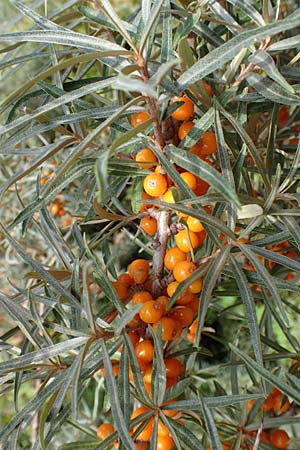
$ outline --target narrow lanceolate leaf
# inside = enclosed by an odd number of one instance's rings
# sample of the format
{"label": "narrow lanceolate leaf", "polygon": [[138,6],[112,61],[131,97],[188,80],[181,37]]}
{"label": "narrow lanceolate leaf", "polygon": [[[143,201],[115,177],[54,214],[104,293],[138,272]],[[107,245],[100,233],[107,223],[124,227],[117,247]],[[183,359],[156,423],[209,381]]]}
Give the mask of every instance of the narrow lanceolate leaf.
{"label": "narrow lanceolate leaf", "polygon": [[254,360],[236,347],[231,344],[229,344],[233,352],[247,365],[250,370],[253,370],[262,376],[265,380],[269,381],[272,385],[278,388],[281,392],[287,396],[291,397],[294,401],[300,404],[300,394],[299,389],[295,389],[295,388],[289,385],[282,379],[274,375],[271,371],[266,369],[261,366]]}
{"label": "narrow lanceolate leaf", "polygon": [[14,121],[0,127],[0,136],[16,128],[18,128],[24,125],[43,114],[51,111],[54,109],[72,102],[77,99],[105,88],[111,85],[115,80],[115,78],[108,78],[108,79],[96,82],[78,89],[49,102],[46,104],[38,108],[31,113],[20,117]]}
{"label": "narrow lanceolate leaf", "polygon": [[299,34],[295,36],[293,36],[293,37],[281,40],[278,42],[273,43],[269,48],[268,46],[268,51],[276,51],[287,50],[289,49],[298,47],[300,43],[300,36]]}
{"label": "narrow lanceolate leaf", "polygon": [[141,55],[147,42],[147,39],[157,19],[163,4],[165,0],[155,0],[153,3],[153,8],[152,8],[148,17],[147,23],[145,25],[145,29],[141,39],[139,51]]}
{"label": "narrow lanceolate leaf", "polygon": [[131,410],[129,406],[130,404],[130,393],[129,370],[129,360],[128,351],[126,346],[124,346],[121,357],[120,362],[120,368],[117,381],[118,393],[120,402],[120,406],[124,416],[125,423],[127,427],[129,426],[131,414]]}
{"label": "narrow lanceolate leaf", "polygon": [[162,333],[161,326],[160,323],[156,331],[151,326],[150,330],[153,338],[155,351],[154,355],[153,368],[151,383],[152,398],[154,403],[160,405],[163,401],[166,389],[166,369],[164,361],[163,348]]}
{"label": "narrow lanceolate leaf", "polygon": [[204,450],[204,447],[194,433],[191,432],[187,427],[183,426],[171,418],[168,418],[168,421],[174,430],[178,438],[186,448],[188,448],[191,450]]}
{"label": "narrow lanceolate leaf", "polygon": [[261,346],[260,337],[260,332],[256,312],[256,308],[254,299],[252,293],[251,289],[249,287],[249,283],[244,273],[241,269],[239,265],[232,255],[230,258],[231,265],[235,275],[235,279],[240,292],[242,301],[243,301],[246,313],[247,321],[252,343],[253,349],[257,363],[263,366],[262,350]]}
{"label": "narrow lanceolate leaf", "polygon": [[271,276],[265,267],[255,255],[251,249],[247,245],[237,242],[238,246],[248,259],[250,260],[258,275],[263,281],[269,290],[279,309],[287,325],[289,321],[286,313],[283,307],[280,296],[275,285],[274,284]]}
{"label": "narrow lanceolate leaf", "polygon": [[184,90],[190,87],[194,83],[200,80],[209,74],[223,66],[227,62],[234,58],[241,49],[246,48],[259,41],[282,32],[298,26],[299,22],[300,13],[298,10],[295,14],[277,22],[263,26],[259,29],[256,28],[249,31],[246,31],[234,37],[229,41],[212,51],[195,64],[181,76],[178,80],[179,89]]}
{"label": "narrow lanceolate leaf", "polygon": [[101,344],[103,354],[103,358],[104,366],[106,374],[106,383],[110,398],[112,414],[114,419],[114,424],[120,438],[124,446],[129,450],[135,450],[136,448],[130,436],[125,422],[118,395],[117,385],[115,380],[110,359],[105,342],[102,339]]}
{"label": "narrow lanceolate leaf", "polygon": [[73,350],[84,345],[88,341],[89,337],[78,337],[50,346],[46,347],[40,350],[28,353],[20,356],[14,359],[6,361],[0,363],[0,373],[4,373],[9,371],[18,369],[31,364],[36,364],[44,362],[53,357],[58,355],[62,355],[67,353],[71,350]]}
{"label": "narrow lanceolate leaf", "polygon": [[260,67],[265,71],[267,75],[279,84],[285,89],[291,93],[295,93],[294,89],[286,80],[281,74],[277,68],[273,59],[267,52],[262,50],[258,50],[257,52],[252,55],[249,59],[250,63],[256,64]]}
{"label": "narrow lanceolate leaf", "polygon": [[208,164],[204,162],[199,158],[195,155],[172,145],[167,146],[167,156],[174,162],[181,167],[191,172],[207,182],[208,183],[227,200],[234,203],[238,207],[240,204],[238,197],[236,193],[231,187],[224,183],[223,179],[219,172]]}
{"label": "narrow lanceolate leaf", "polygon": [[231,4],[242,11],[247,15],[259,26],[263,26],[265,25],[265,21],[260,13],[252,6],[250,1],[246,0],[228,0]]}
{"label": "narrow lanceolate leaf", "polygon": [[250,86],[267,99],[280,104],[291,105],[300,105],[300,97],[292,93],[284,87],[271,80],[260,75],[255,73],[251,73],[246,75],[246,79]]}
{"label": "narrow lanceolate leaf", "polygon": [[258,247],[254,245],[249,245],[249,248],[254,252],[262,256],[267,259],[284,266],[288,268],[292,271],[300,272],[300,263],[297,261],[283,255],[277,252],[275,252],[268,250],[264,248]]}
{"label": "narrow lanceolate leaf", "polygon": [[212,413],[206,403],[202,396],[200,399],[202,407],[204,419],[209,438],[211,442],[212,448],[215,450],[222,450],[223,448],[222,444],[221,444],[217,427]]}
{"label": "narrow lanceolate leaf", "polygon": [[0,41],[21,42],[41,42],[64,45],[72,46],[97,51],[104,51],[109,50],[124,51],[124,48],[110,41],[106,41],[102,39],[70,31],[56,30],[42,30],[40,31],[31,31],[12,33],[0,33]]}
{"label": "narrow lanceolate leaf", "polygon": [[204,397],[203,400],[207,407],[210,408],[217,408],[226,407],[235,404],[249,401],[250,400],[254,400],[259,399],[264,397],[263,394],[247,394],[243,395],[230,395],[211,397]]}

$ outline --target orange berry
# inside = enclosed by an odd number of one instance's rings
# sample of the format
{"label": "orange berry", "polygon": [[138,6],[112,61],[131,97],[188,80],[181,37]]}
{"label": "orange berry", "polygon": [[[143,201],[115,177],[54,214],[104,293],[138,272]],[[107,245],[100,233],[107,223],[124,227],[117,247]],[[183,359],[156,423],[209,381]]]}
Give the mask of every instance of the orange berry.
{"label": "orange berry", "polygon": [[168,436],[162,436],[158,435],[156,450],[172,450],[174,445],[174,441],[173,441],[172,437]]}
{"label": "orange berry", "polygon": [[164,312],[164,310],[163,305],[155,300],[145,302],[139,312],[140,317],[143,322],[148,323],[154,323],[158,321],[162,316]]}
{"label": "orange berry", "polygon": [[187,225],[190,231],[196,232],[200,232],[205,229],[203,227],[203,226],[200,220],[194,217],[190,216],[188,216],[187,221]]}
{"label": "orange berry", "polygon": [[168,189],[164,194],[162,198],[162,202],[163,201],[167,203],[175,204],[176,202],[174,198],[173,193],[171,189]]}
{"label": "orange berry", "polygon": [[167,287],[167,292],[170,298],[171,297],[174,295],[174,294],[179,284],[179,282],[175,281],[174,281],[170,283],[169,284]]}
{"label": "orange berry", "polygon": [[176,377],[181,375],[183,371],[183,367],[182,362],[175,358],[167,358],[169,359],[165,359],[166,375],[167,378]]}
{"label": "orange berry", "polygon": [[150,384],[151,383],[153,367],[152,368],[152,364],[150,364],[145,370],[143,374],[143,380],[146,384]]}
{"label": "orange berry", "polygon": [[135,347],[138,342],[139,342],[140,338],[140,336],[138,332],[134,331],[128,333],[128,337],[129,337],[133,346]]}
{"label": "orange berry", "polygon": [[153,299],[152,295],[147,291],[141,291],[137,292],[133,295],[132,300],[133,305],[142,304],[143,304],[149,301],[152,301]]}
{"label": "orange berry", "polygon": [[167,190],[168,187],[166,178],[164,175],[155,173],[151,173],[145,177],[143,185],[144,185],[144,189],[146,193],[153,197],[159,196],[164,194]]}
{"label": "orange berry", "polygon": [[159,296],[156,300],[156,302],[160,303],[162,306],[163,310],[163,314],[165,314],[169,300],[169,297],[167,296],[161,295],[163,296]]}
{"label": "orange berry", "polygon": [[152,342],[148,340],[142,340],[144,341],[138,343],[135,348],[135,352],[138,359],[144,362],[149,363],[153,360],[154,352],[154,348]]}
{"label": "orange berry", "polygon": [[188,133],[194,125],[194,122],[190,121],[187,121],[180,125],[179,129],[178,130],[178,136],[180,140],[183,140]]}
{"label": "orange berry", "polygon": [[203,156],[209,155],[215,153],[217,149],[217,143],[215,133],[212,131],[206,131],[201,137],[199,143],[201,147],[201,152]]}
{"label": "orange berry", "polygon": [[278,116],[278,123],[281,128],[289,118],[289,112],[286,106],[282,106],[279,111]]}
{"label": "orange berry", "polygon": [[135,157],[135,161],[138,162],[141,167],[142,168],[149,169],[156,165],[157,161],[156,155],[154,153],[150,148],[144,148],[140,150],[139,150]]}
{"label": "orange berry", "polygon": [[210,186],[207,182],[202,179],[198,178],[197,179],[197,185],[195,191],[194,189],[194,193],[198,196],[201,196],[205,194],[208,190]]}
{"label": "orange berry", "polygon": [[212,95],[212,89],[210,85],[206,82],[204,80],[203,84],[206,92],[209,97],[213,96]]}
{"label": "orange berry", "polygon": [[128,293],[128,288],[126,284],[119,281],[113,281],[112,284],[117,294],[121,300],[124,300],[126,297]]}
{"label": "orange berry", "polygon": [[100,439],[104,440],[114,433],[115,430],[113,425],[109,423],[104,423],[99,426],[97,431],[97,435]]}
{"label": "orange berry", "polygon": [[147,260],[143,259],[138,259],[136,260],[135,260],[129,265],[128,270],[129,274],[133,279],[136,285],[137,284],[141,284],[145,282],[147,280],[149,272],[149,263]]}
{"label": "orange berry", "polygon": [[197,329],[198,321],[199,320],[195,319],[189,328],[189,331],[193,334],[195,334]]}
{"label": "orange berry", "polygon": [[197,234],[199,241],[199,246],[201,246],[205,240],[206,238],[206,232],[207,231],[203,230],[197,233]]}
{"label": "orange berry", "polygon": [[163,436],[166,437],[164,436],[169,436],[170,434],[168,429],[159,418],[158,425],[158,434],[159,438]]}
{"label": "orange berry", "polygon": [[136,127],[151,118],[148,112],[144,111],[141,112],[139,112],[132,115],[131,119],[131,123],[133,127]]}
{"label": "orange berry", "polygon": [[193,174],[189,172],[182,172],[180,175],[181,177],[190,188],[191,190],[195,190],[197,185],[197,177]]}
{"label": "orange berry", "polygon": [[279,450],[285,450],[287,447],[289,443],[289,439],[290,441],[288,434],[283,430],[278,429],[271,432],[270,436],[270,440],[271,444]]}
{"label": "orange berry", "polygon": [[148,216],[141,218],[140,224],[141,228],[148,234],[150,235],[154,235],[157,231],[157,221],[156,219],[149,216]]}
{"label": "orange berry", "polygon": [[199,294],[197,293],[201,292],[203,285],[203,280],[200,278],[198,278],[189,285],[188,290],[193,294]]}
{"label": "orange berry", "polygon": [[176,305],[185,305],[189,304],[190,305],[193,301],[197,300],[198,302],[198,298],[189,290],[191,289],[186,289],[176,300]]}
{"label": "orange berry", "polygon": [[40,180],[40,186],[45,186],[43,185],[47,182],[47,178],[46,177],[42,177]]}
{"label": "orange berry", "polygon": [[165,416],[166,415],[168,417],[173,417],[179,415],[179,411],[175,410],[167,409],[163,409],[163,406],[168,405],[172,403],[177,400],[176,397],[175,399],[171,399],[164,402],[162,406],[162,410]]}
{"label": "orange berry", "polygon": [[180,231],[176,234],[175,239],[176,244],[179,249],[186,253],[190,251],[192,246],[193,249],[198,247],[199,245],[199,239],[197,234],[191,231],[188,231],[184,229]]}
{"label": "orange berry", "polygon": [[130,286],[134,284],[134,281],[132,277],[127,273],[123,273],[118,276],[118,281],[127,285]]}
{"label": "orange berry", "polygon": [[185,280],[195,271],[197,267],[196,266],[193,262],[189,261],[179,261],[175,266],[173,270],[173,274],[176,281],[181,282]]}
{"label": "orange berry", "polygon": [[193,154],[194,154],[202,159],[204,158],[203,154],[201,152],[201,148],[202,148],[200,144],[198,143],[197,142],[194,146],[189,149],[189,152]]}
{"label": "orange berry", "polygon": [[194,317],[194,313],[192,309],[186,306],[177,306],[171,310],[170,315],[175,321],[179,321],[181,323],[182,327],[186,327],[192,323]]}
{"label": "orange berry", "polygon": [[194,114],[194,105],[190,98],[186,97],[176,97],[172,100],[175,102],[184,102],[182,105],[178,106],[178,108],[172,113],[172,117],[177,120],[180,121],[186,120]]}
{"label": "orange berry", "polygon": [[199,309],[199,305],[200,301],[198,297],[194,296],[194,297],[192,301],[188,303],[188,307],[195,313],[193,314],[198,314]]}
{"label": "orange berry", "polygon": [[190,343],[194,344],[195,338],[195,334],[193,333],[188,333],[186,336],[189,342],[192,342]]}
{"label": "orange berry", "polygon": [[[171,378],[167,378],[166,385],[166,387],[167,389],[177,384],[179,380],[179,377],[169,377]],[[168,415],[171,417],[173,416]]]}
{"label": "orange berry", "polygon": [[[150,440],[152,435],[153,429],[153,424],[154,420],[152,417],[145,427],[141,432],[136,438],[137,440],[146,441],[146,442]],[[148,411],[148,408],[144,407],[138,407],[133,413],[131,417],[131,419],[133,419]],[[135,426],[134,431],[138,428],[136,427]]]}
{"label": "orange berry", "polygon": [[169,317],[162,317],[158,323],[157,321],[153,326],[154,330],[157,330],[159,322],[161,324],[162,332],[162,339],[165,340],[173,340],[177,337],[178,333],[178,327],[176,323],[176,321]]}
{"label": "orange berry", "polygon": [[148,448],[147,442],[143,442],[141,443],[135,443],[136,450],[147,450],[147,446]]}
{"label": "orange berry", "polygon": [[51,213],[54,215],[58,216],[59,214],[59,212],[61,208],[59,204],[58,203],[54,203],[51,208]]}

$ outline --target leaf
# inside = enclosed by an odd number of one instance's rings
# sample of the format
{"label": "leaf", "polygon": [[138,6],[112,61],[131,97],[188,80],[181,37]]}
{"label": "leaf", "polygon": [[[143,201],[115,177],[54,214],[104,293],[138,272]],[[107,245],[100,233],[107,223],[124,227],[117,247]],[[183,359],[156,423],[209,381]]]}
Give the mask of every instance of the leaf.
{"label": "leaf", "polygon": [[193,433],[186,427],[181,425],[177,422],[171,418],[168,418],[168,420],[178,438],[183,444],[183,445],[187,447],[191,450],[204,450],[204,448],[199,440],[194,433]]}
{"label": "leaf", "polygon": [[230,259],[231,265],[235,275],[235,280],[240,292],[241,298],[244,304],[247,319],[248,323],[248,327],[250,334],[255,357],[258,364],[263,365],[263,361],[261,344],[260,339],[260,333],[257,316],[255,302],[250,288],[246,276],[233,256],[231,256]]}
{"label": "leaf", "polygon": [[178,79],[178,86],[180,90],[185,90],[191,86],[194,83],[202,79],[207,75],[215,71],[221,67],[227,62],[234,58],[239,51],[251,45],[268,37],[293,28],[299,25],[299,11],[281,20],[264,26],[258,29],[256,28],[249,31],[245,31],[234,37],[229,41],[220,46],[209,53],[198,62],[197,62]]}
{"label": "leaf", "polygon": [[283,255],[277,252],[258,247],[254,245],[249,244],[249,248],[254,252],[262,256],[267,259],[275,262],[288,268],[292,271],[300,272],[300,263],[297,261]]}
{"label": "leaf", "polygon": [[250,73],[245,76],[245,78],[251,87],[252,87],[264,97],[272,101],[280,104],[291,105],[298,105],[300,102],[300,96],[295,95],[285,88],[267,78],[255,73]]}
{"label": "leaf", "polygon": [[277,68],[273,59],[267,52],[262,50],[259,50],[253,54],[249,59],[250,62],[257,65],[263,69],[269,77],[279,84],[285,89],[294,95],[295,91],[294,88],[289,84],[281,74]]}
{"label": "leaf", "polygon": [[300,396],[299,391],[286,383],[281,379],[275,376],[271,371],[266,369],[262,367],[250,357],[236,347],[229,343],[231,349],[249,368],[249,369],[253,370],[262,376],[265,380],[269,381],[272,385],[278,388],[281,392],[287,396],[291,397],[294,401],[300,404]]}
{"label": "leaf", "polygon": [[199,177],[208,183],[227,200],[238,206],[240,205],[239,199],[236,194],[232,189],[231,186],[227,186],[222,179],[218,171],[203,161],[195,155],[172,145],[168,145],[166,153],[169,158],[178,165],[183,168]]}
{"label": "leaf", "polygon": [[246,0],[227,0],[238,9],[242,11],[247,15],[259,26],[263,26],[265,25],[265,21],[259,12],[251,5],[250,1]]}
{"label": "leaf", "polygon": [[203,398],[203,402],[205,403],[208,408],[217,408],[230,406],[237,403],[248,402],[249,400],[253,400],[260,399],[264,397],[263,394],[244,394],[242,395],[228,395],[212,397],[205,397]]}
{"label": "leaf", "polygon": [[296,48],[299,46],[300,42],[300,34],[297,35],[289,38],[283,39],[281,40],[270,45],[272,46],[268,47],[268,51],[271,51],[278,52],[283,50],[287,50],[292,48]]}
{"label": "leaf", "polygon": [[148,17],[147,18],[147,23],[144,24],[144,28],[143,35],[142,35],[139,47],[139,53],[142,54],[147,42],[148,37],[150,33],[155,27],[155,23],[158,17],[163,4],[165,0],[154,0],[153,5],[153,6]]}
{"label": "leaf", "polygon": [[107,349],[104,340],[101,340],[101,345],[102,349],[104,366],[106,375],[106,383],[110,398],[112,414],[114,419],[114,424],[119,436],[126,449],[131,450],[135,450],[136,448],[128,432],[122,411],[118,395],[117,387],[115,379],[113,372],[111,363]]}
{"label": "leaf", "polygon": [[121,73],[119,73],[114,84],[114,89],[121,90],[125,92],[137,92],[144,96],[155,98],[158,96],[153,84],[149,81],[147,82],[134,78],[136,77],[127,76]]}
{"label": "leaf", "polygon": [[237,218],[240,220],[252,218],[262,215],[263,215],[264,212],[262,207],[260,205],[256,204],[248,204],[246,205],[242,205],[242,206],[237,212]]}
{"label": "leaf", "polygon": [[200,397],[200,399],[202,407],[204,419],[208,433],[209,438],[211,442],[212,448],[215,450],[222,450],[223,448],[219,438],[219,434],[217,429],[213,415],[203,399],[203,397]]}
{"label": "leaf", "polygon": [[153,368],[151,382],[151,389],[152,397],[154,404],[160,405],[163,401],[166,389],[166,369],[164,359],[163,348],[162,333],[161,324],[159,324],[157,330],[154,330],[153,327],[150,327],[150,331],[153,338],[155,352],[154,353]]}

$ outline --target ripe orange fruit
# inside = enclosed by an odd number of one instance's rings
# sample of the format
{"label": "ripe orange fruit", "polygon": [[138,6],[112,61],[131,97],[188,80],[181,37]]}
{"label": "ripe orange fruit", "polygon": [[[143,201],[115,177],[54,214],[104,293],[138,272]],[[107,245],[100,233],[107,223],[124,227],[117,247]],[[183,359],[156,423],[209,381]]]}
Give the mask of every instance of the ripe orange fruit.
{"label": "ripe orange fruit", "polygon": [[187,225],[190,231],[196,232],[200,232],[204,230],[203,226],[200,220],[194,217],[190,216],[188,216],[186,221],[187,223]]}
{"label": "ripe orange fruit", "polygon": [[197,185],[195,191],[194,189],[194,193],[198,196],[201,196],[205,194],[208,190],[210,186],[207,182],[202,179],[198,178],[197,179]]}
{"label": "ripe orange fruit", "polygon": [[167,378],[180,376],[181,375],[183,371],[183,367],[182,362],[175,358],[167,358],[169,359],[165,359],[166,375]]}
{"label": "ripe orange fruit", "polygon": [[147,260],[143,259],[138,259],[136,260],[135,260],[129,265],[128,270],[129,274],[133,279],[136,285],[137,284],[141,284],[145,282],[147,280],[149,272],[149,263]]}
{"label": "ripe orange fruit", "polygon": [[149,216],[148,216],[141,218],[140,224],[141,228],[148,234],[150,235],[154,235],[157,231],[157,221],[156,219]]}
{"label": "ripe orange fruit", "polygon": [[195,190],[197,185],[197,177],[193,174],[189,172],[182,172],[180,175],[181,177],[190,188],[190,189]]}
{"label": "ripe orange fruit", "polygon": [[158,435],[156,450],[172,450],[174,445],[174,443],[173,439],[169,436],[162,436]]}
{"label": "ripe orange fruit", "polygon": [[197,267],[196,266],[193,262],[189,261],[179,261],[175,266],[173,270],[173,274],[176,281],[181,282],[185,280],[195,271]]}
{"label": "ripe orange fruit", "polygon": [[124,300],[126,297],[128,292],[128,288],[126,284],[119,281],[113,281],[112,284],[116,292],[120,299],[120,300]]}
{"label": "ripe orange fruit", "polygon": [[288,435],[284,430],[278,429],[273,431],[272,431],[270,435],[270,440],[271,444],[279,450],[285,450],[287,447],[289,443],[289,439],[290,440]]}
{"label": "ripe orange fruit", "polygon": [[167,296],[161,295],[163,296],[159,296],[156,300],[156,302],[160,303],[162,306],[163,310],[163,314],[165,314],[169,300],[169,297]]}
{"label": "ripe orange fruit", "polygon": [[154,153],[150,148],[144,148],[140,150],[139,150],[135,157],[135,161],[138,162],[141,168],[149,169],[156,165],[157,161],[156,155]]}
{"label": "ripe orange fruit", "polygon": [[194,125],[194,122],[190,121],[187,121],[180,125],[179,129],[178,130],[178,136],[180,140],[183,140],[188,133]]}
{"label": "ripe orange fruit", "polygon": [[215,133],[212,131],[206,131],[201,137],[199,143],[201,147],[201,151],[202,155],[209,155],[215,153],[217,149],[217,143]]}
{"label": "ripe orange fruit", "polygon": [[187,306],[175,306],[170,312],[170,317],[176,321],[176,322],[180,322],[183,328],[189,326],[192,322],[194,317],[194,313],[192,309]]}
{"label": "ripe orange fruit", "polygon": [[167,317],[162,317],[158,323],[157,321],[153,326],[154,330],[157,330],[159,322],[161,325],[162,331],[162,339],[165,340],[175,340],[178,334],[178,326],[173,318]]}
{"label": "ripe orange fruit", "polygon": [[141,443],[135,443],[136,450],[147,450],[147,446],[148,448],[147,442],[143,442]]}
{"label": "ripe orange fruit", "polygon": [[199,246],[199,239],[197,234],[191,231],[188,231],[184,229],[179,232],[175,235],[175,241],[178,248],[184,252],[188,253],[191,249],[192,246],[193,250]]}
{"label": "ripe orange fruit", "polygon": [[151,341],[147,340],[143,340],[143,341],[138,343],[135,348],[135,352],[138,359],[144,362],[149,363],[153,360],[154,352],[154,347]]}
{"label": "ripe orange fruit", "polygon": [[180,121],[186,120],[194,114],[194,105],[190,98],[186,97],[176,97],[172,100],[175,102],[184,102],[182,105],[178,106],[178,108],[172,113],[172,117],[177,120]]}
{"label": "ripe orange fruit", "polygon": [[143,185],[146,193],[151,196],[154,197],[162,195],[167,191],[168,187],[166,178],[164,175],[155,173],[151,173],[145,177]]}
{"label": "ripe orange fruit", "polygon": [[[198,278],[189,285],[188,290],[189,291],[193,294],[199,294],[197,293],[201,292],[203,285],[203,280],[200,278]],[[191,300],[195,300],[195,297],[194,299]],[[196,299],[197,301],[197,298]]]}
{"label": "ripe orange fruit", "polygon": [[143,112],[139,112],[132,115],[131,119],[131,123],[133,127],[136,127],[149,119],[150,119],[150,114],[146,111],[141,111]]}
{"label": "ripe orange fruit", "polygon": [[114,433],[115,430],[113,425],[109,423],[104,423],[99,426],[97,431],[97,435],[100,439],[104,440]]}
{"label": "ripe orange fruit", "polygon": [[123,273],[118,276],[118,281],[127,285],[130,286],[134,284],[134,281],[131,276],[127,273]]}
{"label": "ripe orange fruit", "polygon": [[140,317],[143,322],[148,323],[154,323],[158,321],[162,316],[164,312],[164,308],[163,305],[155,300],[151,300],[146,302],[145,302],[139,312]]}
{"label": "ripe orange fruit", "polygon": [[164,263],[165,267],[170,270],[173,270],[176,264],[187,259],[186,253],[181,250],[177,247],[176,246],[167,250],[166,255],[165,253]]}
{"label": "ripe orange fruit", "polygon": [[[153,206],[149,203],[141,203],[140,210],[140,212],[145,212],[147,209],[152,207]],[[148,194],[146,192],[142,192],[141,196],[141,200],[149,200],[153,198]]]}
{"label": "ripe orange fruit", "polygon": [[143,302],[143,304],[149,301],[152,301],[153,299],[152,295],[147,291],[140,291],[138,292],[137,292],[133,295],[132,300],[133,305],[142,304]]}

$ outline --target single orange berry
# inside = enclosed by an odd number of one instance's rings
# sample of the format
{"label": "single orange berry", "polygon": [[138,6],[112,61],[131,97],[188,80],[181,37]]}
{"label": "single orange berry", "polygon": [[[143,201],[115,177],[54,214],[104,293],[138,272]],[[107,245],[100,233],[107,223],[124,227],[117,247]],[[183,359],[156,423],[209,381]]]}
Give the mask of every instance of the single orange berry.
{"label": "single orange berry", "polygon": [[156,300],[156,302],[160,303],[162,305],[163,311],[163,313],[164,315],[167,309],[167,306],[169,301],[169,297],[167,296],[161,295],[163,296],[159,296]]}
{"label": "single orange berry", "polygon": [[205,81],[203,82],[205,90],[208,96],[211,97],[212,95],[212,89],[210,85],[206,82]]}
{"label": "single orange berry", "polygon": [[281,128],[285,123],[286,123],[289,118],[289,112],[286,106],[282,106],[279,111],[278,116],[278,123]]}
{"label": "single orange berry", "polygon": [[146,384],[150,384],[151,383],[153,368],[151,363],[145,370],[143,374],[143,380]]}
{"label": "single orange berry", "polygon": [[175,241],[178,248],[184,252],[188,253],[191,249],[192,246],[193,250],[199,246],[199,239],[197,234],[191,231],[188,231],[184,229],[178,232],[175,237]]}
{"label": "single orange berry", "polygon": [[135,443],[136,450],[147,450],[148,444],[147,446],[147,442],[142,442],[140,443]]}
{"label": "single orange berry", "polygon": [[271,444],[279,450],[285,450],[287,447],[289,443],[289,439],[290,440],[288,435],[284,430],[278,429],[271,432],[270,436],[270,440]]}
{"label": "single orange berry", "polygon": [[99,426],[97,431],[97,435],[100,439],[104,440],[114,433],[115,430],[113,425],[109,423],[104,423]]}
{"label": "single orange berry", "polygon": [[190,216],[188,216],[187,221],[186,219],[187,225],[190,231],[196,232],[200,232],[204,229],[202,224],[200,220],[194,217]]}
{"label": "single orange berry", "polygon": [[193,333],[188,332],[186,336],[189,342],[193,344],[194,344],[195,338],[195,334]]}
{"label": "single orange berry", "polygon": [[135,157],[135,161],[138,162],[141,168],[149,169],[156,165],[157,161],[156,155],[154,153],[150,148],[144,148],[140,150],[139,150]]}
{"label": "single orange berry", "polygon": [[205,180],[198,178],[197,179],[197,185],[195,191],[194,189],[194,193],[198,196],[201,196],[205,194],[208,190],[210,186]]}
{"label": "single orange berry", "polygon": [[[193,294],[199,294],[197,293],[201,292],[203,285],[203,280],[200,278],[198,278],[189,285],[188,290],[189,291]],[[198,300],[197,297],[196,300]],[[192,300],[194,300],[193,298]]]}
{"label": "single orange berry", "polygon": [[217,143],[215,133],[212,131],[206,131],[201,137],[199,143],[201,147],[201,151],[202,155],[209,155],[215,153],[217,149]]}
{"label": "single orange berry", "polygon": [[174,441],[173,441],[172,437],[168,436],[164,436],[158,435],[156,450],[172,450],[174,445]]}
{"label": "single orange berry", "polygon": [[148,234],[150,235],[154,235],[157,231],[157,221],[156,219],[149,216],[148,216],[141,218],[140,224],[141,228]]}
{"label": "single orange berry", "polygon": [[193,154],[194,154],[202,159],[204,159],[204,155],[201,152],[201,148],[202,148],[200,144],[198,143],[197,142],[194,146],[189,149],[189,152]]}
{"label": "single orange berry", "polygon": [[190,98],[186,97],[176,97],[172,100],[175,102],[184,102],[182,105],[178,106],[176,110],[172,113],[172,117],[177,120],[180,121],[186,120],[194,114],[194,105]]}
{"label": "single orange berry", "polygon": [[133,295],[132,300],[133,305],[142,304],[143,304],[149,301],[152,301],[153,299],[152,295],[147,291],[141,291],[137,292]]}
{"label": "single orange berry", "polygon": [[148,112],[144,111],[140,112],[139,112],[132,115],[131,119],[131,123],[133,127],[137,127],[139,125],[143,123],[149,119],[150,119],[150,116]]}
{"label": "single orange berry", "polygon": [[275,397],[273,401],[273,407],[274,411],[281,414],[285,412],[289,409],[291,404],[290,403],[286,398],[283,402],[284,398],[283,394],[279,393],[281,394],[276,396]]}
{"label": "single orange berry", "polygon": [[47,182],[47,178],[46,177],[42,177],[40,180],[40,186],[45,186],[43,185]]}
{"label": "single orange berry", "polygon": [[177,384],[179,380],[179,377],[169,377],[171,378],[167,378],[166,387],[168,389],[173,386]]}
{"label": "single orange berry", "polygon": [[195,190],[197,185],[197,177],[193,174],[189,172],[182,172],[180,175],[181,177],[190,188],[191,190]]}
{"label": "single orange berry", "polygon": [[175,321],[179,321],[181,324],[183,328],[189,326],[192,322],[194,317],[194,313],[192,309],[186,306],[177,306],[171,310],[170,313],[170,317],[172,317]]}
{"label": "single orange berry", "polygon": [[[152,207],[152,204],[148,203],[141,203],[140,210],[140,212],[145,212],[147,209]],[[152,197],[148,194],[146,192],[142,192],[141,196],[141,200],[152,200]]]}
{"label": "single orange berry", "polygon": [[173,270],[176,264],[183,261],[186,261],[187,258],[186,253],[181,250],[177,247],[176,246],[167,250],[166,255],[165,253],[164,263],[165,267],[170,270]]}
{"label": "single orange berry", "polygon": [[171,189],[168,189],[164,194],[162,197],[162,201],[168,203],[174,204],[176,203],[173,193]]}
{"label": "single orange berry", "polygon": [[162,316],[164,312],[164,310],[163,305],[155,300],[145,302],[139,312],[140,317],[143,322],[148,323],[154,323],[158,321]]}
{"label": "single orange berry", "polygon": [[153,360],[154,350],[154,348],[152,342],[148,340],[144,340],[144,341],[138,343],[135,348],[135,352],[138,359],[144,362],[149,363]]}
{"label": "single orange berry", "polygon": [[190,121],[187,121],[180,125],[179,129],[178,130],[178,136],[180,140],[183,140],[185,137],[189,132],[194,125],[194,122]]}
{"label": "single orange berry", "polygon": [[170,298],[171,297],[174,295],[174,294],[179,284],[179,282],[175,281],[174,281],[170,283],[169,284],[167,287],[167,292]]}
{"label": "single orange berry", "polygon": [[149,272],[149,263],[147,260],[143,259],[138,259],[136,260],[135,260],[129,265],[128,270],[129,274],[133,279],[136,285],[137,284],[141,284],[145,282],[147,280]]}
{"label": "single orange berry", "polygon": [[158,422],[158,436],[159,438],[169,436],[170,434],[168,429],[163,423],[160,419]]}
{"label": "single orange berry", "polygon": [[196,300],[197,302],[198,300],[198,299],[195,294],[190,291],[190,289],[186,289],[176,300],[176,305],[186,305],[191,303]]}
{"label": "single orange berry", "polygon": [[173,274],[176,281],[181,282],[185,280],[195,271],[197,267],[196,266],[193,262],[189,261],[179,261],[175,266],[173,270]]}
{"label": "single orange berry", "polygon": [[165,359],[166,376],[167,378],[180,376],[181,375],[183,371],[183,367],[182,362],[175,358],[167,358],[169,359]]}
{"label": "single orange berry", "polygon": [[144,189],[146,193],[153,197],[159,196],[162,195],[167,191],[168,187],[166,178],[164,175],[155,173],[151,173],[145,177],[143,185],[144,185]]}
{"label": "single orange berry", "polygon": [[51,212],[52,214],[58,216],[59,214],[59,210],[60,212],[61,207],[58,203],[54,203],[51,208]]}
{"label": "single orange berry", "polygon": [[112,284],[117,294],[121,300],[124,300],[126,297],[128,293],[128,287],[126,284],[119,281],[113,281]]}
{"label": "single orange berry", "polygon": [[127,285],[128,286],[132,286],[134,283],[134,281],[132,277],[127,273],[123,273],[118,276],[118,281]]}
{"label": "single orange berry", "polygon": [[199,240],[199,244],[197,245],[201,246],[205,240],[206,238],[206,232],[207,231],[203,230],[197,233],[197,235]]}
{"label": "single orange berry", "polygon": [[165,340],[172,340],[176,339],[178,332],[178,327],[175,320],[172,319],[174,318],[166,317],[162,317],[158,323],[157,321],[153,326],[154,330],[157,330],[159,322],[161,325],[162,331],[162,339]]}
{"label": "single orange berry", "polygon": [[140,336],[138,332],[137,331],[133,331],[128,333],[128,337],[129,337],[133,346],[135,347],[138,342],[139,342],[140,338]]}

